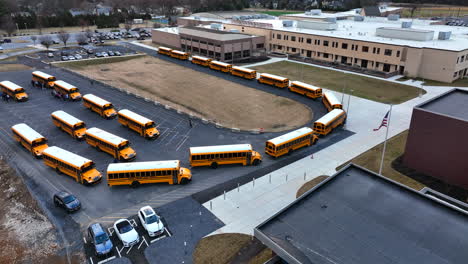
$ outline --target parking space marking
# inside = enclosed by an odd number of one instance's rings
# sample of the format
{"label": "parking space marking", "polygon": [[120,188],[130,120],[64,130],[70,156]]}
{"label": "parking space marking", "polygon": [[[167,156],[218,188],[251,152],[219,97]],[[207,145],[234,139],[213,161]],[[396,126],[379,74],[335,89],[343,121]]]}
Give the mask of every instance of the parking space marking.
{"label": "parking space marking", "polygon": [[112,257],[106,259],[98,262],[97,264],[102,264],[110,261],[116,258],[116,256],[112,256]]}
{"label": "parking space marking", "polygon": [[162,239],[167,237],[168,236],[165,235],[161,236],[157,238],[150,241],[151,244]]}
{"label": "parking space marking", "polygon": [[138,247],[139,250],[140,248],[143,244],[144,242],[148,248],[148,246],[149,246],[144,236],[143,237],[142,235],[143,239],[139,246]]}
{"label": "parking space marking", "polygon": [[92,257],[90,257],[90,260],[91,264],[95,264],[94,263],[92,259]]}
{"label": "parking space marking", "polygon": [[131,246],[130,247],[126,253],[128,255],[131,250],[133,247],[133,245]]}
{"label": "parking space marking", "polygon": [[184,138],[179,144],[177,148],[176,147],[177,152],[188,139],[190,137],[186,136],[183,136]]}
{"label": "parking space marking", "polygon": [[85,237],[83,237],[83,240],[86,245],[87,241]]}
{"label": "parking space marking", "polygon": [[129,220],[133,227],[137,227],[138,226],[135,220],[133,219],[131,219]]}
{"label": "parking space marking", "polygon": [[120,250],[119,249],[116,245],[116,249],[118,253],[120,259],[122,256],[121,255],[121,251],[123,251],[123,249],[126,247],[122,246],[122,250]]}
{"label": "parking space marking", "polygon": [[172,235],[166,227],[165,226],[165,230],[169,236],[170,238]]}
{"label": "parking space marking", "polygon": [[112,236],[114,232],[115,231],[113,226],[112,226],[108,228],[108,233],[109,231],[110,236]]}

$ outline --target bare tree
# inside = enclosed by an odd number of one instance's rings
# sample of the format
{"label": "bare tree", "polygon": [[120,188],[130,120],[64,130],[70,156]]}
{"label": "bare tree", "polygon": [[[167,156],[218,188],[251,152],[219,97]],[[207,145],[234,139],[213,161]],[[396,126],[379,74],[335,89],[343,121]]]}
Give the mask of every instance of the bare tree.
{"label": "bare tree", "polygon": [[85,36],[89,39],[91,39],[93,36],[94,35],[91,29],[88,28],[85,32]]}
{"label": "bare tree", "polygon": [[42,45],[46,47],[47,50],[49,50],[49,47],[53,44],[53,40],[51,36],[52,35],[44,35],[40,36],[39,40]]}
{"label": "bare tree", "polygon": [[11,17],[12,16],[5,16],[2,20],[0,24],[2,29],[10,36],[16,31],[16,26]]}
{"label": "bare tree", "polygon": [[36,45],[37,37],[36,35],[33,35],[30,37],[34,44],[35,45]]}
{"label": "bare tree", "polygon": [[83,45],[87,44],[88,39],[85,33],[78,33],[80,34],[76,35],[76,37],[75,37],[79,45]]}
{"label": "bare tree", "polygon": [[63,42],[65,46],[65,48],[67,43],[70,38],[70,34],[69,33],[64,31],[65,30],[63,30],[58,33],[58,39],[62,42]]}
{"label": "bare tree", "polygon": [[132,23],[131,20],[127,19],[125,22],[124,26],[126,31],[127,31],[127,35],[132,27]]}

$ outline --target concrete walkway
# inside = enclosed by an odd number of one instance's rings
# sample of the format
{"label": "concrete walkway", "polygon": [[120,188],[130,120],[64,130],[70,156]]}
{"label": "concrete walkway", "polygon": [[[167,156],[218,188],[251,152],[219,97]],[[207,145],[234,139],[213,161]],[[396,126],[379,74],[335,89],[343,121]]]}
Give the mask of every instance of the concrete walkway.
{"label": "concrete walkway", "polygon": [[[375,133],[373,129],[379,126],[384,116],[389,109],[389,105],[375,102],[353,96],[351,95],[348,121],[345,128],[357,133],[337,143],[300,160],[262,177],[229,192],[203,204],[208,210],[211,210],[226,225],[211,234],[235,232],[239,233],[252,234],[253,228],[293,201],[297,191],[305,182],[321,175],[332,175],[336,172],[335,168],[358,155],[383,142],[385,137],[385,127]],[[393,107],[390,123],[389,138],[409,128],[413,107],[452,88],[453,87],[436,87],[426,86],[427,94]],[[344,110],[348,108],[348,96],[345,96]]]}

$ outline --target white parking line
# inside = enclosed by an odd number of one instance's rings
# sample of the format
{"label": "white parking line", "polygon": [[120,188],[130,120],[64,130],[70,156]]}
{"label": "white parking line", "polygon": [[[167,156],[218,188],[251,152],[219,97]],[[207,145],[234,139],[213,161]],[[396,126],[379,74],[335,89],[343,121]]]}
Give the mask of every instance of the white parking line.
{"label": "white parking line", "polygon": [[83,237],[83,240],[86,245],[87,241],[85,237]]}
{"label": "white parking line", "polygon": [[93,259],[92,261],[92,257],[90,257],[90,263],[93,264],[94,264]]}
{"label": "white parking line", "polygon": [[131,219],[129,220],[133,227],[137,227],[138,226],[135,220],[133,219]]}
{"label": "white parking line", "polygon": [[172,235],[166,227],[165,230],[169,236],[170,238]]}
{"label": "white parking line", "polygon": [[133,247],[133,244],[128,250],[128,251],[126,252],[127,256]]}
{"label": "white parking line", "polygon": [[150,243],[153,243],[167,237],[168,236],[165,235],[161,236],[157,238],[150,241]]}
{"label": "white parking line", "polygon": [[124,247],[122,247],[122,250],[118,250],[120,249],[116,246],[116,249],[118,253],[120,259],[122,256],[121,255],[121,251],[123,251]]}
{"label": "white parking line", "polygon": [[145,237],[143,235],[143,240],[142,241],[138,247],[139,250],[140,248],[141,247],[144,242],[148,248],[148,246],[149,246],[147,242],[146,241]]}
{"label": "white parking line", "polygon": [[114,229],[113,227],[109,227],[108,230],[108,231],[111,237],[113,235]]}
{"label": "white parking line", "polygon": [[106,259],[98,262],[97,264],[102,264],[110,261],[116,258],[116,256],[112,256],[112,257]]}

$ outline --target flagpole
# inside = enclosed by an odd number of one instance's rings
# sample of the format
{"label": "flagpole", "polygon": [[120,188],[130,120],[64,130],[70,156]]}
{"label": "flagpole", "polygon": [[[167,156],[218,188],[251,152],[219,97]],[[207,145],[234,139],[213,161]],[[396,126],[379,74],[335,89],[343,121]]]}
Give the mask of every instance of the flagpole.
{"label": "flagpole", "polygon": [[393,105],[391,103],[389,113],[388,120],[386,128],[386,134],[383,148],[381,160],[379,171],[379,175],[382,175],[383,166],[384,162],[384,158],[385,154],[387,141],[388,137],[388,133],[390,125],[391,114],[392,108]]}

